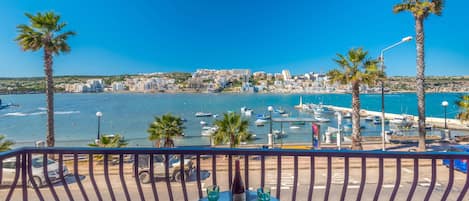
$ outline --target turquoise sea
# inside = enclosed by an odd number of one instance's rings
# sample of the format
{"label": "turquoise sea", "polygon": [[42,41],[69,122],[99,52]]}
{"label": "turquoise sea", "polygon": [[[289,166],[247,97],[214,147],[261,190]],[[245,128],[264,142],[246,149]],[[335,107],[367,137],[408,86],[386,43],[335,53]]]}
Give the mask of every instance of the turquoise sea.
{"label": "turquoise sea", "polygon": [[[209,112],[217,114],[221,117],[224,112],[230,111],[239,112],[241,107],[245,106],[254,110],[254,114],[267,114],[267,109],[269,105],[287,110],[292,117],[307,117],[313,115],[299,112],[292,107],[298,104],[300,95],[246,94],[117,94],[102,93],[98,94],[55,94],[56,128],[56,136],[57,146],[85,146],[96,138],[97,132],[97,118],[94,114],[100,110],[103,114],[101,125],[101,133],[110,134],[121,133],[134,146],[152,146],[147,137],[146,130],[155,115],[161,115],[167,113],[178,115],[188,120],[185,124],[185,137],[176,138],[176,145],[209,145],[209,138],[200,136],[201,128],[200,121],[213,122],[213,117],[198,118],[194,116],[196,112]],[[45,99],[45,94],[27,94],[23,95],[0,95],[4,103],[12,102],[21,106],[0,110],[0,134],[6,135],[8,139],[15,140],[18,146],[32,146],[34,141],[45,139],[46,126]],[[450,104],[447,109],[448,118],[454,118],[458,110],[454,103],[459,94],[453,93],[431,93],[426,96],[426,107],[427,117],[444,117],[444,110],[440,103],[446,99]],[[386,112],[397,113],[417,114],[416,97],[414,93],[405,93],[401,94],[387,94],[385,98]],[[351,94],[303,94],[303,103],[320,103],[344,107],[351,107]],[[289,128],[289,125],[284,125],[284,129],[288,135],[282,142],[311,142],[311,128],[307,125],[295,130]],[[377,94],[362,94],[361,99],[362,109],[380,111],[380,104],[381,96]],[[263,144],[267,143],[268,123],[263,127],[254,126],[255,115],[250,118],[251,130],[258,137],[253,143]],[[380,127],[372,124],[363,122],[366,127],[363,131],[363,135],[379,135]],[[337,123],[334,116],[330,116],[331,122],[322,125],[320,130],[324,130],[329,126],[336,127]],[[280,129],[280,124],[273,124],[274,129]]]}

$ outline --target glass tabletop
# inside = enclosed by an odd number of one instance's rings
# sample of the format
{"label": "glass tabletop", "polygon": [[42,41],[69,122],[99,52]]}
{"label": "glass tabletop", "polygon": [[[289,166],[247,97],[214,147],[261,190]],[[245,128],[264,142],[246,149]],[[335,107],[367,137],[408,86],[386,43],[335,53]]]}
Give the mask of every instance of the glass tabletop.
{"label": "glass tabletop", "polygon": [[[230,201],[230,192],[228,191],[223,191],[225,192],[220,192],[220,197],[218,201]],[[248,191],[247,194],[247,200],[245,201],[257,201],[257,193],[253,191]],[[280,201],[276,198],[271,196],[271,201]],[[204,197],[198,201],[208,201],[208,199]]]}

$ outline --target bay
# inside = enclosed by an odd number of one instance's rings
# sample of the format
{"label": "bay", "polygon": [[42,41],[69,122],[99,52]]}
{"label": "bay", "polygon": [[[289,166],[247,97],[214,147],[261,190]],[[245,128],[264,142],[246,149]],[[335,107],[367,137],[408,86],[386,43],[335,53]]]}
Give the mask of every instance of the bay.
{"label": "bay", "polygon": [[[292,107],[298,104],[300,94],[153,94],[139,94],[129,93],[123,94],[100,93],[96,94],[55,94],[55,126],[57,146],[85,146],[96,138],[97,132],[97,118],[94,114],[100,110],[103,114],[101,125],[101,133],[108,134],[123,134],[132,146],[151,146],[151,142],[146,139],[148,135],[146,131],[155,116],[170,113],[180,116],[188,120],[185,124],[184,137],[175,138],[176,145],[209,145],[209,137],[202,137],[200,121],[205,121],[210,124],[216,119],[212,117],[199,118],[195,117],[195,112],[209,112],[218,114],[220,119],[223,113],[230,111],[239,112],[241,107],[245,106],[254,110],[254,114],[250,119],[250,130],[258,137],[251,143],[262,144],[267,143],[267,134],[269,130],[269,124],[263,127],[254,126],[255,114],[268,114],[267,108],[270,104],[275,108],[283,108],[293,117],[311,117],[311,114],[299,112]],[[21,106],[0,110],[0,133],[15,141],[17,146],[32,146],[35,140],[45,140],[46,125],[45,94],[25,94],[23,95],[4,95],[0,96],[5,104],[11,102]],[[426,98],[426,111],[427,117],[444,117],[444,109],[440,103],[445,100],[449,102],[447,110],[448,118],[454,118],[458,111],[457,107],[454,103],[460,94],[454,93],[427,93]],[[395,113],[417,114],[417,101],[414,93],[400,93],[396,94],[387,94],[385,98],[386,112]],[[320,103],[344,107],[351,107],[351,94],[302,94],[304,103]],[[282,142],[311,142],[311,128],[307,125],[294,130],[285,123],[284,128],[288,135]],[[381,96],[377,94],[361,94],[361,101],[362,109],[380,111],[381,105]],[[379,135],[380,127],[372,124],[367,124],[362,135]],[[329,126],[336,127],[337,123],[334,116],[330,116],[332,122],[320,126],[323,132]],[[273,125],[274,129],[280,129],[280,125],[277,123]],[[459,132],[455,133],[468,134],[465,132]]]}

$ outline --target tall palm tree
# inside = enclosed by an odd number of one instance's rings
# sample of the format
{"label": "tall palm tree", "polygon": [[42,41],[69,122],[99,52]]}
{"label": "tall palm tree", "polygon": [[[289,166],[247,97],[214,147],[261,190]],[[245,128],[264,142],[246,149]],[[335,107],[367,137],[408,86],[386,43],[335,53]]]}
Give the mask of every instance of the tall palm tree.
{"label": "tall palm tree", "polygon": [[333,69],[326,74],[332,83],[351,84],[352,88],[352,146],[351,148],[355,150],[362,150],[360,127],[360,99],[359,95],[360,91],[359,88],[361,84],[374,85],[377,79],[382,77],[381,71],[378,71],[377,65],[378,61],[366,58],[368,52],[363,50],[362,48],[350,49],[346,56],[337,53],[338,58],[333,60],[338,64],[341,69]]}
{"label": "tall palm tree", "polygon": [[159,117],[154,117],[154,122],[151,123],[147,131],[149,135],[148,139],[155,142],[155,147],[160,147],[161,140],[164,139],[164,147],[174,147],[174,142],[172,138],[176,136],[180,136],[183,135],[183,122],[181,118],[168,113]]}
{"label": "tall palm tree", "polygon": [[430,14],[434,14],[438,16],[442,15],[444,0],[404,0],[402,3],[398,4],[393,7],[393,13],[399,13],[405,11],[411,12],[413,16],[415,21],[416,43],[417,58],[416,60],[417,64],[416,87],[416,91],[418,102],[418,114],[419,140],[418,151],[426,151],[425,138],[426,138],[425,121],[425,78],[424,74],[425,70],[424,53],[424,26],[423,22]]}
{"label": "tall palm tree", "polygon": [[232,112],[228,112],[230,113],[225,113],[223,119],[217,120],[214,123],[217,128],[213,135],[214,144],[218,145],[219,144],[224,144],[229,143],[231,148],[233,148],[240,144],[240,142],[247,141],[251,140],[252,136],[248,130],[249,122],[242,118],[240,114]]}
{"label": "tall palm tree", "polygon": [[4,140],[5,138],[5,136],[4,135],[0,135],[0,152],[11,150],[11,147],[14,143],[12,141],[8,140]]}
{"label": "tall palm tree", "polygon": [[67,43],[67,39],[71,36],[75,35],[75,32],[63,30],[68,23],[60,22],[60,16],[55,14],[54,12],[46,12],[44,13],[38,13],[34,15],[28,13],[24,14],[28,17],[30,23],[29,25],[23,24],[18,25],[17,28],[18,35],[15,40],[16,40],[23,51],[37,51],[43,48],[44,54],[44,68],[46,84],[47,110],[48,121],[47,122],[47,144],[49,147],[53,147],[55,143],[54,128],[54,99],[53,95],[54,91],[53,78],[53,72],[52,68],[53,62],[53,57],[63,52],[64,53],[70,52],[71,48]]}
{"label": "tall palm tree", "polygon": [[459,107],[460,111],[457,115],[456,118],[462,121],[462,122],[466,122],[469,121],[469,95],[462,95],[458,101],[456,101],[456,105]]}

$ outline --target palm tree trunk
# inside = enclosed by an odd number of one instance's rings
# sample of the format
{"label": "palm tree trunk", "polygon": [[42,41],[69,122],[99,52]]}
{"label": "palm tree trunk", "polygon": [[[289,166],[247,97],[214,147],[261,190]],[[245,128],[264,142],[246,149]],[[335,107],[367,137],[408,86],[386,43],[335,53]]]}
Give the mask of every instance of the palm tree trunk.
{"label": "palm tree trunk", "polygon": [[47,110],[47,146],[50,147],[54,147],[55,143],[54,126],[54,92],[53,75],[52,66],[53,62],[52,57],[52,52],[46,48],[44,50],[44,62],[45,60],[44,69],[46,77],[46,88]]}
{"label": "palm tree trunk", "polygon": [[415,26],[416,34],[417,66],[416,87],[416,91],[418,102],[418,124],[419,136],[418,151],[426,151],[425,137],[426,139],[425,120],[425,78],[424,73],[425,69],[424,56],[424,31],[423,18],[416,18],[416,22]]}
{"label": "palm tree trunk", "polygon": [[354,150],[362,150],[361,138],[360,129],[360,109],[359,88],[359,82],[355,80],[352,84],[352,129],[353,127],[352,134],[352,147],[350,147]]}
{"label": "palm tree trunk", "polygon": [[234,134],[230,133],[230,148],[234,148],[234,143],[235,139],[234,138]]}

